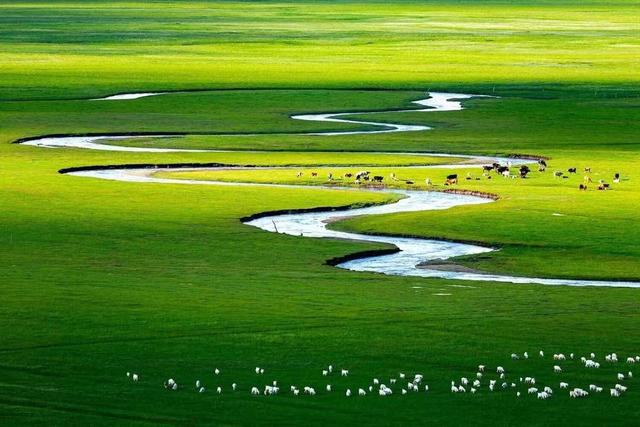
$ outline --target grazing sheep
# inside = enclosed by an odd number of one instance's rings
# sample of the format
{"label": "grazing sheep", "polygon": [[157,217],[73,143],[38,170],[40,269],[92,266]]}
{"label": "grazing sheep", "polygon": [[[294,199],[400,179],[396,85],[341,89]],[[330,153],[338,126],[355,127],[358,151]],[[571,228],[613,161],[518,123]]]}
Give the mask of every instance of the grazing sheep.
{"label": "grazing sheep", "polygon": [[476,375],[477,379],[481,379],[483,375],[481,372],[477,372]]}
{"label": "grazing sheep", "polygon": [[530,358],[529,357],[528,353],[526,350],[523,354],[523,357],[526,359]]}
{"label": "grazing sheep", "polygon": [[198,390],[199,393],[204,393],[206,391],[205,387],[200,387]]}
{"label": "grazing sheep", "polygon": [[511,355],[511,359],[514,360],[518,360],[519,358],[519,356],[517,354],[513,353]]}
{"label": "grazing sheep", "polygon": [[562,373],[562,368],[560,366],[556,365],[555,364],[553,368],[555,374],[556,373]]}
{"label": "grazing sheep", "polygon": [[539,352],[539,356],[542,357],[544,357],[544,353],[541,349]]}
{"label": "grazing sheep", "polygon": [[403,373],[399,373],[399,378],[401,379],[405,379],[405,374]]}
{"label": "grazing sheep", "polygon": [[528,391],[527,389],[528,394],[534,394],[538,392],[538,389],[534,387],[530,387],[529,389],[528,387]]}
{"label": "grazing sheep", "polygon": [[625,377],[622,373],[618,373],[617,375],[617,379],[620,381],[624,380],[625,378]]}
{"label": "grazing sheep", "polygon": [[200,388],[201,387],[201,383],[200,380],[196,380],[195,385],[196,388]]}
{"label": "grazing sheep", "polygon": [[237,385],[238,384],[234,383],[232,385],[232,390],[235,391],[237,387]]}
{"label": "grazing sheep", "polygon": [[331,392],[332,390],[332,389],[331,385],[327,384],[329,385],[326,385],[326,390],[327,392]]}
{"label": "grazing sheep", "polygon": [[544,392],[541,392],[537,393],[537,398],[539,399],[546,400],[549,396],[549,394],[543,391]]}
{"label": "grazing sheep", "polygon": [[322,374],[323,376],[327,376],[328,375],[328,371],[326,370],[322,370]]}
{"label": "grazing sheep", "polygon": [[348,376],[349,372],[348,370],[344,369],[342,369],[341,372],[341,376],[345,377]]}
{"label": "grazing sheep", "polygon": [[483,365],[479,365],[478,367],[478,371],[480,372],[484,372],[485,368],[485,366]]}
{"label": "grazing sheep", "polygon": [[503,367],[502,366],[498,366],[496,369],[496,372],[499,374],[503,374],[505,371]]}
{"label": "grazing sheep", "polygon": [[521,392],[519,390],[516,394],[517,397],[520,397],[521,396]]}
{"label": "grazing sheep", "polygon": [[138,374],[134,373],[133,375],[132,373],[132,381],[134,382],[138,382],[139,378]]}
{"label": "grazing sheep", "polygon": [[376,378],[373,379],[373,384],[375,385],[379,385],[379,380]]}
{"label": "grazing sheep", "polygon": [[222,387],[218,386],[216,390],[217,394],[221,394],[222,392]]}
{"label": "grazing sheep", "polygon": [[632,357],[628,357],[626,361],[627,361],[628,364],[635,364],[636,362],[636,360]]}
{"label": "grazing sheep", "polygon": [[256,387],[252,387],[251,390],[251,395],[259,395],[260,393],[259,389]]}
{"label": "grazing sheep", "polygon": [[627,378],[632,378],[633,376],[633,374],[630,370],[627,375],[629,377]]}
{"label": "grazing sheep", "polygon": [[429,391],[429,386],[427,385],[426,384],[424,388],[426,393],[427,392]]}
{"label": "grazing sheep", "polygon": [[328,368],[329,373],[332,373],[333,369],[333,366],[331,365],[329,365]]}
{"label": "grazing sheep", "polygon": [[351,395],[351,390],[349,389],[347,389],[345,393],[346,398],[347,397],[350,397]]}
{"label": "grazing sheep", "polygon": [[477,378],[473,383],[473,386],[476,387],[480,387],[481,383]]}
{"label": "grazing sheep", "polygon": [[559,387],[562,389],[567,389],[568,387],[568,383],[564,382],[560,382]]}
{"label": "grazing sheep", "polygon": [[569,392],[569,396],[572,398],[578,398],[585,397],[589,395],[589,392],[586,391],[580,388],[574,388],[573,390]]}
{"label": "grazing sheep", "polygon": [[214,371],[215,376],[216,375],[219,375],[220,373],[220,371],[217,367]]}
{"label": "grazing sheep", "polygon": [[620,392],[625,392],[627,389],[627,387],[619,384],[616,384],[614,388]]}
{"label": "grazing sheep", "polygon": [[620,397],[620,393],[617,389],[613,388],[614,389],[610,389],[610,396],[613,397]]}
{"label": "grazing sheep", "polygon": [[469,382],[469,381],[466,377],[462,377],[461,379],[461,383],[463,386],[467,386]]}
{"label": "grazing sheep", "polygon": [[366,396],[366,394],[367,394],[365,390],[361,388],[359,388],[358,391],[358,395],[361,396]]}
{"label": "grazing sheep", "polygon": [[178,384],[176,383],[174,383],[171,387],[172,390],[176,391],[178,388]]}
{"label": "grazing sheep", "polygon": [[402,395],[406,395],[407,394],[407,390],[406,389],[402,389],[401,392]]}

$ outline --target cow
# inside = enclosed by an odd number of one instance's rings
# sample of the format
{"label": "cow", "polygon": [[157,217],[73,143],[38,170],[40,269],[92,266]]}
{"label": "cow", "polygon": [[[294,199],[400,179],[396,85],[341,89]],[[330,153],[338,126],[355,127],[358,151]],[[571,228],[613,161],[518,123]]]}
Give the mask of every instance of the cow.
{"label": "cow", "polygon": [[374,176],[372,180],[373,182],[377,182],[381,183],[383,180],[383,176]]}
{"label": "cow", "polygon": [[584,191],[588,190],[587,189],[587,185],[583,184],[580,184],[579,186],[579,190]]}
{"label": "cow", "polygon": [[573,173],[574,175],[577,171],[577,168],[575,167],[571,167],[573,168],[568,168],[568,173]]}
{"label": "cow", "polygon": [[458,175],[456,174],[451,174],[446,177],[445,185],[456,185],[458,182]]}
{"label": "cow", "polygon": [[520,176],[522,178],[526,178],[527,174],[530,172],[530,168],[526,165],[522,165],[519,170]]}

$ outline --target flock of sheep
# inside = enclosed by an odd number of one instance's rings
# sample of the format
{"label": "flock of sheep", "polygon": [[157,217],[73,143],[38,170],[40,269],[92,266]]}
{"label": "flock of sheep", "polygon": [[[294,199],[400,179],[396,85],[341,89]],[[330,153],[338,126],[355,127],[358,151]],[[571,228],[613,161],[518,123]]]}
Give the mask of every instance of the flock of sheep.
{"label": "flock of sheep", "polygon": [[[492,178],[491,171],[506,178],[526,178],[531,171],[528,165],[520,165],[516,174],[512,174],[512,165],[509,161],[505,166],[497,163],[482,166],[483,175],[487,180]],[[384,176],[378,175],[372,176],[370,171],[364,171],[353,173],[344,173],[341,179],[334,177],[333,173],[327,173],[327,179],[330,183],[337,179],[348,180],[353,179],[353,183],[357,185],[367,183],[382,184],[384,180]],[[593,183],[592,176],[592,171],[590,167],[584,167],[584,174],[583,183],[579,184],[579,189],[583,191],[588,190],[588,184]],[[554,178],[561,178],[568,179],[571,174],[577,174],[578,168],[576,167],[567,168],[567,174],[563,171],[558,170],[553,173]],[[417,182],[413,179],[403,178],[398,178],[395,173],[391,173],[388,178],[392,181],[398,181],[403,182],[408,185],[413,185]],[[458,174],[455,173],[447,175],[444,185],[449,186],[458,184]],[[610,188],[610,184],[603,179],[598,179],[597,190],[606,190]],[[544,159],[537,159],[538,172],[544,172],[548,166]],[[621,177],[619,172],[613,175],[613,183],[620,183]],[[480,177],[474,177],[470,172],[466,174],[466,180],[480,180]],[[426,178],[424,183],[429,187],[434,185],[430,178]],[[303,177],[304,173],[300,170],[296,175],[297,179]],[[311,172],[311,177],[318,177],[318,172]]]}
{"label": "flock of sheep", "polygon": [[[522,392],[518,390],[518,383],[526,386],[526,393],[535,396],[542,401],[551,398],[554,394],[553,388],[547,385],[537,387],[535,377],[519,377],[516,381],[508,382],[506,370],[499,365],[496,370],[499,379],[491,379],[485,384],[490,392],[501,390],[515,390],[516,397],[521,397]],[[469,391],[472,395],[481,390],[483,378],[485,374],[485,365],[479,365],[476,374],[476,378],[472,381],[464,376],[458,382],[451,381],[451,393],[465,393]],[[589,384],[588,391],[580,387],[574,387],[570,389],[569,382],[559,380],[558,389],[568,390],[569,398],[583,398],[588,396],[592,393],[603,393],[604,387],[594,384]],[[617,373],[615,385],[609,389],[610,396],[617,398],[627,391],[628,386],[620,384],[633,378],[633,371],[625,373]],[[560,375],[564,372],[559,363],[575,359],[574,353],[570,354],[568,359],[563,353],[553,354],[553,361],[557,363],[553,367],[553,374]],[[592,352],[588,358],[583,356],[578,359],[584,368],[598,369],[602,365],[596,360],[596,355]],[[605,362],[609,364],[618,364],[618,357],[616,353],[612,353],[605,356]],[[630,366],[640,362],[640,356],[626,357],[626,363]],[[511,354],[511,360],[529,359],[529,354],[525,352],[521,355]],[[539,357],[544,359],[544,351],[539,351]]]}
{"label": "flock of sheep", "polygon": [[[550,385],[539,386],[535,377],[519,377],[508,380],[506,368],[499,366],[495,367],[495,374],[489,372],[484,365],[479,365],[474,378],[462,377],[458,380],[451,381],[450,390],[453,394],[466,393],[475,394],[483,391],[494,392],[512,390],[519,399],[525,391],[529,395],[534,395],[542,401],[554,397],[554,390]],[[320,371],[325,378],[324,393],[343,393],[345,397],[374,395],[387,396],[394,394],[406,395],[410,393],[429,392],[431,387],[424,382],[424,376],[419,373],[408,375],[402,372],[384,382],[377,378],[373,378],[370,383],[363,387],[343,388],[339,391],[326,381],[333,376],[348,377],[350,371],[346,369],[334,370],[334,366],[330,365]],[[585,369],[599,369],[602,363],[596,360],[596,356],[593,352],[587,357],[576,358],[573,352],[567,357],[563,353],[553,354],[553,373],[558,376],[558,389],[568,391],[569,398],[584,398],[592,394],[602,393],[605,387],[595,384],[590,384],[584,388],[576,387],[570,388],[569,383],[560,379],[563,372],[562,363],[578,359]],[[633,377],[633,372],[629,370],[625,373],[617,373],[614,386],[609,388],[609,396],[617,398],[621,396],[628,390],[628,383]],[[260,395],[269,396],[281,394],[280,384],[274,380],[263,386],[252,385],[246,389],[251,395]],[[288,385],[288,393],[293,396],[306,395],[314,397],[317,393],[316,387],[309,385]],[[191,387],[179,385],[172,377],[164,382],[164,388],[170,391],[176,391]],[[613,366],[619,363],[616,353],[606,354],[603,362]],[[202,394],[207,391],[202,380],[197,379],[194,383],[193,390]],[[628,369],[640,361],[640,355],[624,359]],[[521,355],[514,353],[510,355],[513,361],[530,359],[527,351]],[[136,373],[127,372],[125,376],[135,383],[139,382],[141,377]],[[256,367],[255,374],[260,377],[265,373],[264,368]],[[230,387],[231,392],[240,392],[238,384],[234,382]],[[214,389],[217,394],[223,394],[223,386],[218,386]],[[220,371],[217,367],[213,372],[214,376],[220,375]],[[544,352],[539,350],[538,357],[545,358]]]}

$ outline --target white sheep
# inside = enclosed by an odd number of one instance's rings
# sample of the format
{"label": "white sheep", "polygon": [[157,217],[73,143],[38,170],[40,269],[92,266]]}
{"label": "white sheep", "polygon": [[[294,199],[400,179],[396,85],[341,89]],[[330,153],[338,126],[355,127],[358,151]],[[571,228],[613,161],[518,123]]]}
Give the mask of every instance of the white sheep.
{"label": "white sheep", "polygon": [[392,384],[392,385],[396,383],[396,379],[394,378],[393,378],[389,380],[390,384]]}
{"label": "white sheep", "polygon": [[218,386],[216,390],[217,394],[222,394],[222,387]]}
{"label": "white sheep", "polygon": [[232,390],[235,391],[237,386],[236,382],[235,384],[234,382],[232,385]]}
{"label": "white sheep", "polygon": [[519,358],[519,356],[517,354],[513,353],[511,355],[511,359],[514,360],[518,360]]}
{"label": "white sheep", "polygon": [[401,379],[405,379],[405,374],[403,373],[399,373],[399,378]]}
{"label": "white sheep", "polygon": [[259,389],[256,387],[252,387],[251,390],[251,394],[254,395],[259,395],[260,393]]}
{"label": "white sheep", "polygon": [[359,388],[358,391],[358,395],[361,396],[366,396],[366,394],[367,394],[365,390],[361,388]]}
{"label": "white sheep", "polygon": [[484,372],[485,368],[485,365],[479,365],[478,367],[478,371],[480,372]]}
{"label": "white sheep", "polygon": [[477,372],[476,375],[477,379],[481,379],[483,375],[481,372]]}
{"label": "white sheep", "polygon": [[628,357],[627,359],[627,363],[631,364],[635,364],[636,362],[636,360],[632,357]]}
{"label": "white sheep", "polygon": [[541,349],[539,352],[539,356],[542,357],[544,357],[544,353]]}
{"label": "white sheep", "polygon": [[503,367],[502,366],[498,366],[496,369],[496,372],[499,374],[503,374],[505,371]]}
{"label": "white sheep", "polygon": [[461,379],[461,383],[463,386],[467,386],[469,382],[469,381],[466,377],[462,377]]}
{"label": "white sheep", "polygon": [[530,394],[534,394],[538,392],[538,389],[534,387],[529,387],[527,391],[529,395]]}
{"label": "white sheep", "polygon": [[553,368],[555,374],[556,373],[562,373],[562,368],[560,366],[556,365],[555,364]]}
{"label": "white sheep", "polygon": [[471,393],[474,394],[476,393],[476,388],[473,388],[473,386],[470,390]]}
{"label": "white sheep", "polygon": [[537,393],[537,398],[539,399],[546,400],[549,396],[549,394],[543,391],[544,392],[541,392]]}
{"label": "white sheep", "polygon": [[615,389],[610,389],[610,396],[613,397],[618,397],[620,396],[620,392],[617,389],[613,388]]}
{"label": "white sheep", "polygon": [[407,394],[407,390],[406,389],[402,389],[401,392],[402,395],[406,395]]}
{"label": "white sheep", "polygon": [[615,390],[616,389],[620,392],[625,392],[627,389],[627,387],[620,384],[616,384],[615,386]]}
{"label": "white sheep", "polygon": [[346,398],[347,397],[350,397],[351,395],[351,390],[349,389],[347,389],[345,393]]}
{"label": "white sheep", "polygon": [[617,379],[620,381],[624,380],[625,378],[625,377],[622,373],[618,373],[617,375]]}
{"label": "white sheep", "polygon": [[326,370],[322,370],[322,374],[323,376],[327,376],[328,375],[328,371]]}
{"label": "white sheep", "polygon": [[138,382],[139,378],[138,374],[134,373],[133,375],[132,373],[132,379],[134,382]]}
{"label": "white sheep", "polygon": [[326,390],[327,392],[331,392],[332,390],[331,385],[329,384],[326,385]]}
{"label": "white sheep", "polygon": [[297,389],[293,390],[294,397],[295,396],[299,396],[299,394],[300,390],[298,389]]}
{"label": "white sheep", "polygon": [[373,379],[373,384],[376,385],[380,384],[379,383],[379,380],[376,378]]}
{"label": "white sheep", "polygon": [[560,385],[559,385],[561,389],[567,389],[568,387],[568,383],[564,382],[560,382]]}
{"label": "white sheep", "polygon": [[206,391],[205,387],[200,387],[198,391],[200,393],[204,393]]}
{"label": "white sheep", "polygon": [[348,370],[344,369],[342,369],[341,372],[341,376],[345,377],[348,376],[349,372]]}
{"label": "white sheep", "polygon": [[219,375],[220,373],[220,371],[217,367],[214,371],[215,376],[216,375]]}
{"label": "white sheep", "polygon": [[329,373],[332,373],[333,369],[333,366],[331,365],[329,365],[328,368]]}

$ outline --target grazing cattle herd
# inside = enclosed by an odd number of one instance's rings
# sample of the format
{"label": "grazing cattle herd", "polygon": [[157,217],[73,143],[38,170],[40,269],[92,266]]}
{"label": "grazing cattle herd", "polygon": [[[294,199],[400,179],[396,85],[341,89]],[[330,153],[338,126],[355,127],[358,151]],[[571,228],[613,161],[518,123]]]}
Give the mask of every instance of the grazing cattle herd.
{"label": "grazing cattle herd", "polygon": [[[492,179],[492,172],[499,176],[506,178],[517,179],[515,178],[526,179],[532,171],[529,166],[525,164],[518,167],[516,173],[512,173],[513,166],[510,161],[505,165],[497,163],[482,166],[482,176],[486,179]],[[355,173],[344,173],[340,181],[349,183],[353,177],[353,184],[360,185],[364,184],[382,186],[385,178],[381,175],[371,176],[371,172],[365,170]],[[579,191],[586,191],[589,189],[588,184],[593,183],[591,167],[584,167],[584,173],[583,182],[578,185]],[[558,170],[553,172],[554,179],[569,179],[571,175],[575,175],[578,171],[578,167],[569,167],[566,171]],[[447,175],[443,185],[446,186],[454,186],[459,184],[459,178],[457,173],[452,173]],[[410,178],[398,178],[395,173],[390,173],[389,180],[393,182],[402,182],[408,185],[413,185],[418,181]],[[542,173],[546,171],[548,165],[546,159],[537,159],[538,172]],[[599,179],[596,190],[609,190],[612,186],[603,179]],[[479,181],[481,177],[474,177],[472,173],[468,172],[465,179],[468,181]],[[621,181],[621,175],[617,171],[613,176],[613,183],[618,185]],[[427,187],[432,187],[433,183],[430,178],[426,178],[424,182]],[[334,178],[334,173],[328,173],[328,182],[338,181]],[[297,179],[303,177],[304,173],[300,170],[296,175]],[[318,172],[314,171],[310,173],[313,178],[318,177]]]}
{"label": "grazing cattle herd", "polygon": [[[378,377],[374,377],[366,384],[354,385],[349,379],[349,370],[343,368],[334,372],[333,364],[321,369],[324,384],[323,388],[317,384],[300,386],[292,384],[288,386],[289,394],[295,398],[301,395],[316,396],[319,390],[325,390],[320,394],[329,395],[338,391],[348,398],[355,394],[352,390],[357,390],[357,396],[377,395],[383,397],[394,395],[404,396],[421,392],[425,394],[430,392],[430,386],[426,383],[424,374],[420,373],[407,374],[403,372],[399,372],[388,379],[388,386]],[[610,380],[604,380],[602,375],[598,375],[600,385],[592,383],[571,388],[568,380],[560,380],[565,373],[563,366],[575,373],[581,368],[598,369],[602,366],[594,353],[579,358],[572,352],[568,357],[561,353],[555,353],[553,357],[554,364],[552,370],[556,379],[548,382],[557,382],[559,390],[568,390],[569,398],[584,398],[601,393],[605,388],[604,383],[609,389],[609,397],[619,398],[628,390],[629,384],[634,377],[632,369],[635,364],[640,362],[640,355],[628,356],[624,362],[620,362],[616,353],[607,354],[603,361],[611,371],[621,370],[621,366],[625,366],[624,372],[619,372]],[[522,376],[513,374],[503,366],[497,366],[494,372],[487,369],[487,365],[480,363],[475,371],[475,378],[461,377],[450,382],[450,392],[456,394],[469,392],[469,394],[511,392],[518,399],[525,393],[546,401],[556,395],[551,385],[539,385],[539,380],[532,376]],[[265,368],[256,367],[254,371],[256,376],[244,391],[256,396],[273,396],[282,394],[278,380],[269,380],[267,385],[263,379]],[[169,378],[163,384],[165,389],[172,392],[191,389],[191,387],[179,385],[175,379]],[[212,370],[211,382],[215,382],[215,393],[219,395],[223,394],[222,381],[215,381],[222,374],[219,368]],[[520,364],[530,358],[527,351],[521,354],[511,353],[512,363]],[[207,390],[202,380],[195,379],[193,391],[204,394]],[[126,376],[133,383],[141,383],[141,375],[127,371]],[[239,393],[244,390],[235,382],[230,382],[229,393]],[[332,379],[340,384],[336,387],[328,382]],[[544,351],[538,351],[539,358],[544,359]],[[579,374],[580,381],[584,381],[584,374]],[[521,365],[513,370],[527,366]],[[444,387],[436,393],[445,391]]]}

